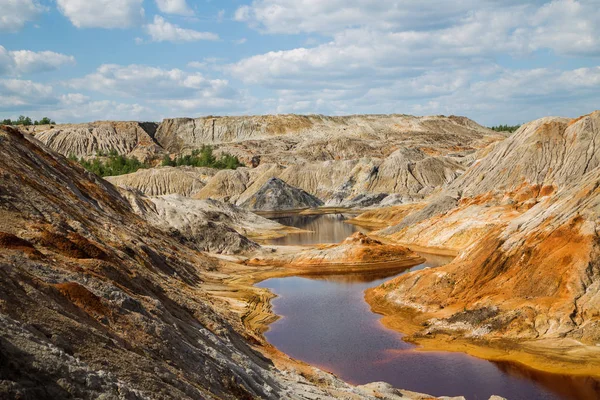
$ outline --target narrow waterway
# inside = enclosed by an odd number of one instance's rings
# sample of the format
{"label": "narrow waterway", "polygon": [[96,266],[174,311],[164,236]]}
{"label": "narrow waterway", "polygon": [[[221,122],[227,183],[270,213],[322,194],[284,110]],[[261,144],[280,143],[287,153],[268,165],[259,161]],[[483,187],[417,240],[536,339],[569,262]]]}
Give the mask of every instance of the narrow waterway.
{"label": "narrow waterway", "polygon": [[[271,289],[278,297],[273,300],[273,310],[281,318],[270,326],[265,335],[266,339],[280,350],[293,357],[332,372],[351,383],[360,384],[376,381],[383,381],[404,389],[436,395],[465,396],[470,400],[487,399],[494,394],[514,400],[600,399],[600,385],[598,380],[543,373],[509,363],[494,363],[460,353],[415,351],[415,346],[402,341],[402,335],[383,326],[379,315],[372,313],[364,298],[364,291],[404,272],[382,275],[355,275],[329,276],[316,278],[292,277],[266,280],[257,286]],[[293,235],[277,240],[274,244],[289,245],[338,242],[361,228],[345,223],[346,215],[291,216],[277,218],[277,222],[313,231],[309,233]],[[427,261],[411,270],[441,266],[452,258],[423,254]]]}

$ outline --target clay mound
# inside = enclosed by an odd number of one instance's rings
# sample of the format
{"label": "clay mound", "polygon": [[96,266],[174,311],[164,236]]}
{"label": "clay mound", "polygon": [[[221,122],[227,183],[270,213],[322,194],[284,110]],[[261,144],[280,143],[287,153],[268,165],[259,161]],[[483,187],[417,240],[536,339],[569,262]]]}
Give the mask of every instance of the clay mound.
{"label": "clay mound", "polygon": [[277,178],[271,178],[252,196],[241,204],[242,207],[255,211],[271,211],[294,210],[319,207],[324,204],[321,200],[300,189],[294,187]]}
{"label": "clay mound", "polygon": [[403,246],[385,244],[361,233],[357,232],[340,243],[332,245],[321,245],[316,248],[303,250],[292,254],[283,254],[279,257],[271,259],[252,259],[249,264],[267,265],[271,264],[282,265],[292,268],[298,268],[312,274],[324,273],[370,271],[386,269],[405,269],[419,264],[425,261],[422,257]]}
{"label": "clay mound", "polygon": [[208,181],[205,187],[192,197],[199,199],[206,199],[210,198],[225,201],[234,201],[239,195],[245,191],[250,184],[251,180],[251,174],[248,168],[239,168],[235,170],[220,170],[212,179]]}
{"label": "clay mound", "polygon": [[[0,398],[214,398],[233,399],[294,397],[294,383],[276,370],[271,363],[246,343],[240,320],[223,302],[209,296],[206,282],[223,267],[221,263],[191,248],[141,219],[114,186],[76,166],[30,137],[10,128],[0,127],[0,243],[0,359],[0,374],[4,383],[0,388]],[[305,386],[318,397],[325,392]]]}
{"label": "clay mound", "polygon": [[107,177],[106,180],[120,187],[135,189],[149,196],[159,196],[173,194],[177,194],[188,197],[192,197],[205,187],[207,181],[208,181],[219,171],[209,168],[183,167],[159,167],[148,169],[141,169],[134,173],[113,177]]}
{"label": "clay mound", "polygon": [[288,115],[269,116],[186,118],[164,120],[156,134],[157,141],[170,152],[182,152],[209,143],[224,151],[235,154],[243,160],[250,160],[259,155],[263,164],[279,165],[269,174],[255,174],[249,171],[225,172],[218,174],[199,194],[199,198],[215,198],[241,205],[271,177],[276,177],[321,199],[331,206],[362,206],[350,200],[362,195],[397,194],[410,201],[420,200],[456,178],[475,161],[477,151],[506,136],[487,129],[466,118],[441,116],[417,117],[402,115],[359,115],[340,117]]}
{"label": "clay mound", "polygon": [[[99,153],[114,150],[123,155],[134,156],[143,161],[154,160],[166,150],[173,154],[182,154],[207,144],[213,145],[217,153],[226,152],[236,155],[247,164],[258,156],[262,161],[257,169],[241,168],[235,171],[222,171],[203,183],[207,186],[198,190],[194,182],[171,183],[168,177],[147,177],[150,181],[148,188],[144,183],[128,182],[133,187],[151,195],[161,195],[175,193],[194,196],[201,199],[214,198],[240,205],[253,195],[273,176],[324,201],[331,206],[361,207],[377,205],[377,201],[352,201],[360,195],[374,195],[373,199],[382,194],[399,195],[403,199],[421,200],[431,193],[455,179],[475,161],[477,151],[505,137],[465,118],[440,116],[418,117],[403,115],[359,115],[340,117],[289,115],[165,119],[160,125],[134,122],[97,122],[89,124],[49,126],[27,129],[37,138],[50,147],[66,156],[92,157]],[[262,167],[269,164],[269,170]]]}
{"label": "clay mound", "polygon": [[291,264],[298,266],[321,266],[341,264],[342,265],[374,265],[381,264],[416,265],[424,261],[421,257],[407,248],[402,246],[385,244],[362,233],[357,232],[339,244],[323,246],[321,248],[308,250],[300,253],[292,258]]}
{"label": "clay mound", "polygon": [[59,125],[46,130],[38,130],[33,133],[34,137],[50,148],[65,156],[92,157],[100,153],[107,153],[114,151],[121,155],[135,156],[141,161],[145,161],[153,157],[162,150],[155,142],[153,138],[159,124],[151,123],[127,122],[115,122],[107,121],[86,124],[64,125]]}

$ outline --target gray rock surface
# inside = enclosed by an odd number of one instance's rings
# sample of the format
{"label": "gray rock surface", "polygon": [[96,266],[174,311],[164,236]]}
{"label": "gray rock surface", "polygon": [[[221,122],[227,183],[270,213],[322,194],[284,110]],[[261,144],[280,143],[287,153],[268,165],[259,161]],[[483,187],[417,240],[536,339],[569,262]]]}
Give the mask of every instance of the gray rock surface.
{"label": "gray rock surface", "polygon": [[276,178],[271,178],[252,196],[243,202],[241,206],[250,210],[257,211],[269,211],[296,210],[310,208],[316,208],[324,204],[321,200],[302,190],[289,185],[280,179]]}

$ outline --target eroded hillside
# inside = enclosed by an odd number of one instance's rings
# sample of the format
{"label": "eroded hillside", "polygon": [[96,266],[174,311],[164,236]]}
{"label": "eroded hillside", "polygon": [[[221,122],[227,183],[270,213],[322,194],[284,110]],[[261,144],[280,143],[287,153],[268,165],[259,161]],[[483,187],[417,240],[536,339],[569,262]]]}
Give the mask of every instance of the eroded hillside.
{"label": "eroded hillside", "polygon": [[506,137],[462,117],[415,117],[403,115],[382,115],[335,117],[317,116],[278,115],[250,117],[210,117],[194,119],[168,119],[157,125],[148,124],[101,122],[90,124],[56,126],[51,129],[40,128],[32,134],[48,146],[66,156],[91,157],[110,150],[156,164],[167,154],[174,158],[206,145],[214,146],[217,154],[225,152],[239,157],[248,167],[221,171],[212,175],[179,167],[175,169],[159,168],[111,179],[114,184],[136,188],[149,195],[179,194],[199,198],[214,198],[241,205],[256,194],[272,178],[277,178],[294,187],[305,191],[330,206],[368,207],[374,205],[403,203],[423,199],[440,187],[454,181],[478,157],[477,152]]}
{"label": "eroded hillside", "polygon": [[417,311],[417,319],[426,325],[416,335],[443,333],[464,337],[493,339],[548,340],[551,346],[564,346],[564,354],[582,362],[581,369],[589,373],[598,367],[600,332],[600,268],[598,258],[598,217],[600,210],[600,157],[596,147],[600,133],[600,111],[574,120],[559,118],[544,118],[525,125],[511,137],[500,143],[442,192],[420,205],[416,211],[389,209],[371,213],[372,217],[393,219],[394,214],[402,212],[397,224],[380,232],[380,236],[410,245],[429,246],[458,252],[459,256],[450,264],[440,268],[407,274],[371,291],[368,295],[372,304],[390,316]]}
{"label": "eroded hillside", "polygon": [[[258,341],[242,324],[239,316],[221,298],[211,295],[208,289],[222,280],[222,271],[228,264],[198,251],[177,236],[137,215],[133,205],[151,205],[147,199],[129,200],[115,187],[12,128],[2,127],[0,131],[0,367],[0,397],[29,399],[82,398],[204,398],[208,399],[273,398],[373,398],[383,390],[391,398],[423,398],[382,385],[353,387],[330,375],[305,367],[305,377],[314,374],[316,385],[292,370],[284,374],[248,343]],[[169,207],[155,203],[158,215]],[[230,212],[231,219],[240,215]]]}

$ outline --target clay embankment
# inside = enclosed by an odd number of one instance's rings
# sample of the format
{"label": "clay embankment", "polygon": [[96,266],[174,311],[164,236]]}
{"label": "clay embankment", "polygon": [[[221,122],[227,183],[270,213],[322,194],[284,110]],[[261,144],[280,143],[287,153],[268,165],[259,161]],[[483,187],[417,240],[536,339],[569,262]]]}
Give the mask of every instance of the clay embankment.
{"label": "clay embankment", "polygon": [[443,267],[406,274],[368,292],[367,297],[374,310],[385,314],[387,325],[412,333],[411,338],[432,348],[442,346],[494,359],[511,359],[546,371],[599,376],[600,367],[600,314],[597,219],[600,208],[600,158],[594,148],[599,139],[600,111],[575,120],[546,118],[525,125],[510,138],[499,144],[442,193],[430,199],[425,207],[406,216],[397,224],[377,233],[390,241],[452,249],[461,252],[455,261]]}

